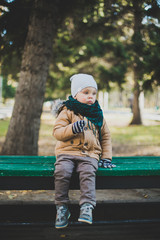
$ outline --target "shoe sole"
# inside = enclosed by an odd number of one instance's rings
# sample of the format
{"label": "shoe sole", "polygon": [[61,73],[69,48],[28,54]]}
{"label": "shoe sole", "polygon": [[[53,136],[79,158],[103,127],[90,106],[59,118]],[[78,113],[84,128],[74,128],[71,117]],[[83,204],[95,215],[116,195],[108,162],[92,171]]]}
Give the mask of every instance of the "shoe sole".
{"label": "shoe sole", "polygon": [[[59,226],[55,226],[56,229],[62,229],[68,226],[68,222],[67,224]],[[68,221],[71,215],[69,212],[68,219]]]}
{"label": "shoe sole", "polygon": [[92,222],[88,220],[80,218],[77,220],[80,222],[89,223],[87,224],[92,224]]}
{"label": "shoe sole", "polygon": [[66,225],[59,226],[55,226],[56,229],[62,229],[68,226],[68,222]]}

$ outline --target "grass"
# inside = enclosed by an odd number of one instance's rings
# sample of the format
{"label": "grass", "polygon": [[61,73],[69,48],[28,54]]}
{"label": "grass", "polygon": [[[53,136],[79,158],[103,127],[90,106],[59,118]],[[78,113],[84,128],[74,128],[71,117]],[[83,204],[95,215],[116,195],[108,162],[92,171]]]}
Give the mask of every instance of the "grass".
{"label": "grass", "polygon": [[118,144],[122,144],[131,145],[129,144],[138,145],[159,145],[160,147],[160,125],[145,126],[141,126],[131,125],[132,126],[120,127],[110,127],[110,129],[112,137],[112,142]]}
{"label": "grass", "polygon": [[41,122],[40,131],[40,136],[41,138],[45,137],[52,136],[53,128],[53,123],[52,125],[48,124],[45,122]]}
{"label": "grass", "polygon": [[[160,125],[142,126],[138,126],[135,125],[131,126],[127,126],[117,127],[111,126],[110,128],[112,139],[112,143],[114,144],[141,145],[156,145],[160,146]],[[52,135],[53,125],[53,121],[43,120],[42,119],[40,130],[40,138],[43,139],[41,138],[51,137]],[[4,137],[6,135],[9,123],[9,120],[0,120],[0,137]]]}
{"label": "grass", "polygon": [[[54,124],[50,125],[52,124],[47,124],[47,121],[42,121],[40,128],[40,137],[45,137],[50,136],[52,135],[53,125]],[[6,120],[0,120],[0,137],[4,137],[6,134],[8,129],[9,123],[10,120],[8,119]]]}
{"label": "grass", "polygon": [[0,120],[0,137],[2,137],[6,135],[9,124],[9,119],[5,120]]}

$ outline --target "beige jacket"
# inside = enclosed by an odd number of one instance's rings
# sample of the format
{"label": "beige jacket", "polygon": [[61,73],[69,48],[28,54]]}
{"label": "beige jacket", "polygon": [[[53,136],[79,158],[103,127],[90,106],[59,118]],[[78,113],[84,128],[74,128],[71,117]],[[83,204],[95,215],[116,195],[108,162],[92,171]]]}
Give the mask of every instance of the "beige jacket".
{"label": "beige jacket", "polygon": [[[90,129],[88,125],[88,121],[87,118],[80,115],[75,115],[74,112],[69,110],[65,107],[63,109],[58,116],[55,123],[53,131],[53,136],[58,140],[56,145],[55,152],[56,156],[62,154],[66,154],[80,156],[88,156],[94,158],[98,160],[101,158],[105,158],[112,159],[112,149],[110,132],[107,126],[105,119],[103,121],[103,125],[101,129],[101,132],[102,138],[100,143],[99,139],[99,135],[98,130],[94,125],[94,129]],[[72,131],[72,127],[73,123],[79,120],[83,120],[84,119],[87,123],[87,125],[82,133],[74,134]],[[91,126],[91,124],[89,121],[89,125]]]}

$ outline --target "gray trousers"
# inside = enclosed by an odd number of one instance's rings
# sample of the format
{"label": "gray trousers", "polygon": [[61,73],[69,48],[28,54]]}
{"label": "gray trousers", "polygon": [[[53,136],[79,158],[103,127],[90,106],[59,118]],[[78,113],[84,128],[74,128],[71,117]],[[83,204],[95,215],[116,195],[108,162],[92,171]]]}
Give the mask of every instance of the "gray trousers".
{"label": "gray trousers", "polygon": [[95,186],[96,172],[98,168],[98,162],[95,158],[77,156],[69,155],[61,154],[63,155],[58,155],[57,158],[55,165],[55,170],[54,174],[55,182],[55,203],[56,205],[67,204],[69,203],[69,196],[68,196],[70,180],[73,172],[75,170],[79,173],[80,189],[81,194],[79,204],[81,205],[86,202],[91,203],[94,207],[96,204],[96,193]]}

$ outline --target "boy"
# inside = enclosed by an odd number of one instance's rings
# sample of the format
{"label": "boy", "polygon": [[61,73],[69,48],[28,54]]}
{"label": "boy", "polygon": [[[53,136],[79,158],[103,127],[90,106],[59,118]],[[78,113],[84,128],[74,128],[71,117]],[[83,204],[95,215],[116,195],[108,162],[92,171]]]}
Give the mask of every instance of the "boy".
{"label": "boy", "polygon": [[58,228],[63,228],[67,226],[70,213],[67,205],[69,201],[68,195],[70,179],[74,168],[79,174],[81,197],[79,202],[80,206],[80,215],[78,221],[92,224],[92,209],[96,206],[95,189],[95,181],[96,171],[98,168],[98,161],[102,167],[115,167],[111,164],[112,154],[112,149],[110,133],[105,120],[101,109],[96,99],[97,91],[97,85],[93,77],[87,74],[76,74],[71,77],[71,92],[72,96],[69,97],[69,100],[65,101],[59,111],[59,113],[54,126],[53,133],[54,137],[58,140],[55,148],[56,156],[55,171],[54,175],[55,179],[55,202],[57,211],[55,227]]}

